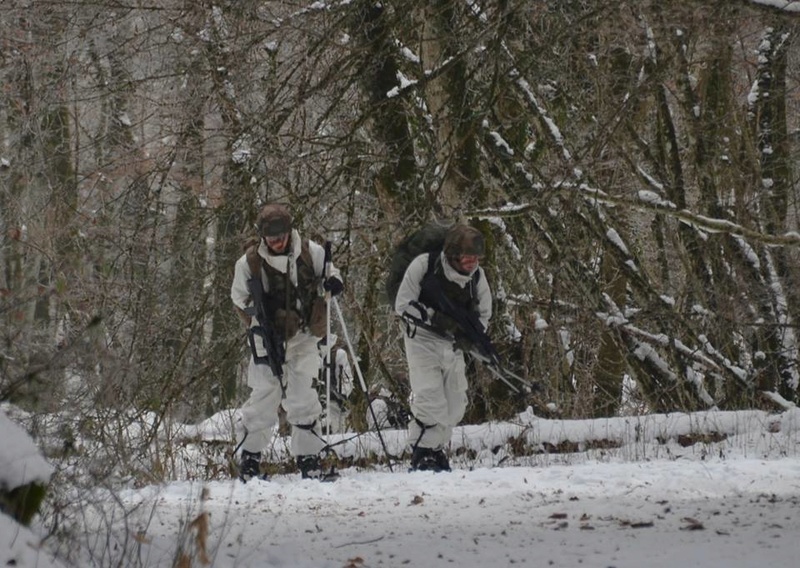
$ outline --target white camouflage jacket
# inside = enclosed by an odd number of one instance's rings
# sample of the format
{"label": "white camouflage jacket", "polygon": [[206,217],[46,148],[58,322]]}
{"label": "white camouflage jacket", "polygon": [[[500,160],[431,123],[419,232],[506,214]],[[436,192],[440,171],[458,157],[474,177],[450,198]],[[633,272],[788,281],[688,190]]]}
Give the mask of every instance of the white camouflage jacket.
{"label": "white camouflage jacket", "polygon": [[[428,306],[424,316],[412,302],[419,302],[422,281],[428,269],[429,254],[425,253],[416,257],[409,265],[399,288],[394,306],[396,314],[401,316],[406,313],[429,322],[435,311]],[[479,318],[486,330],[492,315],[492,303],[491,290],[484,272],[479,265],[475,270],[480,273],[476,288],[478,303]],[[473,277],[474,271],[468,275],[461,274],[451,267],[443,254],[440,258],[445,277],[449,280],[463,287],[467,285]],[[418,333],[427,338],[439,338],[435,334],[419,328]]]}

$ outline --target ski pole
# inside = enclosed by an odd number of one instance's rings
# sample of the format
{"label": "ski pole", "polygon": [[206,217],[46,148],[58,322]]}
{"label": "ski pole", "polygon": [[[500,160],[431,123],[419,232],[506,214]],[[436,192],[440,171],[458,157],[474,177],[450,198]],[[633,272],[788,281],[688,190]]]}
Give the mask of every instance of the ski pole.
{"label": "ski pole", "polygon": [[370,412],[375,423],[377,435],[387,458],[387,462],[390,472],[394,473],[391,462],[391,457],[381,431],[374,409],[370,403],[368,390],[360,368],[359,362],[350,339],[348,331],[338,301],[336,297],[332,297],[331,301],[335,310],[349,351],[354,364],[361,388],[365,394]]}
{"label": "ski pole", "polygon": [[[329,291],[325,291],[324,296],[326,304],[326,322],[325,351],[324,362],[325,366],[326,410],[326,444],[330,445],[331,425],[330,427],[331,415],[331,396],[330,392],[331,386],[331,372],[330,374],[331,356],[331,300],[332,296]],[[330,275],[330,266],[332,258],[332,246],[331,241],[326,241],[323,271],[323,277],[326,281]]]}

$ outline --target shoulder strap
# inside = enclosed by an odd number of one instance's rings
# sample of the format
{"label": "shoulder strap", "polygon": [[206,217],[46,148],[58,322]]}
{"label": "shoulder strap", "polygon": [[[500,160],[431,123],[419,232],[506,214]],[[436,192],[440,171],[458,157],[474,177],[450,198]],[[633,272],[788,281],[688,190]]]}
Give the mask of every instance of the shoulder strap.
{"label": "shoulder strap", "polygon": [[301,251],[299,257],[301,261],[313,270],[314,269],[313,258],[310,251],[309,239],[303,239],[301,243]]}
{"label": "shoulder strap", "polygon": [[258,244],[254,244],[247,248],[246,255],[247,262],[251,273],[251,277],[261,280],[261,268],[260,257],[258,253]]}
{"label": "shoulder strap", "polygon": [[435,271],[437,263],[440,259],[441,254],[441,249],[436,249],[428,252],[428,265],[426,275],[431,274]]}
{"label": "shoulder strap", "polygon": [[471,290],[471,297],[478,299],[477,298],[477,285],[480,279],[480,270],[476,269],[472,277],[470,282]]}
{"label": "shoulder strap", "polygon": [[[246,257],[251,274],[252,277],[260,279],[261,277],[261,266],[262,260],[258,252],[258,243],[249,246],[246,250]],[[301,252],[299,258],[305,264],[313,269],[313,260],[307,239],[303,239],[301,246]]]}

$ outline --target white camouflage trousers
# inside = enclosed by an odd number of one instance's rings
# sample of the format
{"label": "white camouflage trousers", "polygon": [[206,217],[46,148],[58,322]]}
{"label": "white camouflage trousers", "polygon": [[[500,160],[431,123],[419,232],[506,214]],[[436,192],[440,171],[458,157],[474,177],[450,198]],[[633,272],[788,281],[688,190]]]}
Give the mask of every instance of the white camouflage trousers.
{"label": "white camouflage trousers", "polygon": [[[467,404],[467,382],[465,374],[465,363],[463,353],[453,349],[452,343],[427,333],[419,331],[414,338],[405,337],[405,347],[409,370],[409,377],[413,398],[411,405],[412,418],[409,423],[408,443],[411,448],[418,446],[427,448],[440,449],[450,442],[453,429],[463,418]],[[424,429],[418,421],[426,426]]]}
{"label": "white camouflage trousers", "polygon": [[[278,420],[278,409],[282,402],[288,423],[292,425],[291,450],[293,456],[316,455],[324,446],[324,440],[318,436],[320,429],[317,423],[322,409],[316,390],[312,387],[319,370],[318,338],[301,331],[287,343],[283,381],[286,386],[286,396],[284,400],[281,385],[266,364],[256,365],[251,357],[248,369],[248,386],[253,390],[242,408],[242,417],[247,433],[241,448],[249,452],[261,452],[269,443]],[[315,423],[314,432],[297,426],[309,426]]]}

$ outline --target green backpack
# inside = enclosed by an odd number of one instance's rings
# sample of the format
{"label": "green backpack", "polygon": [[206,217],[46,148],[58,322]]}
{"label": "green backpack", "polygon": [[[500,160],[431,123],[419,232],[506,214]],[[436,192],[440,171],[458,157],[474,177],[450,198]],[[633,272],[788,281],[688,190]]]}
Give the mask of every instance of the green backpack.
{"label": "green backpack", "polygon": [[425,253],[438,253],[443,249],[446,233],[452,225],[433,221],[428,223],[409,234],[396,245],[392,255],[391,262],[385,285],[385,290],[388,302],[393,307],[396,299],[397,293],[409,264],[419,255]]}

